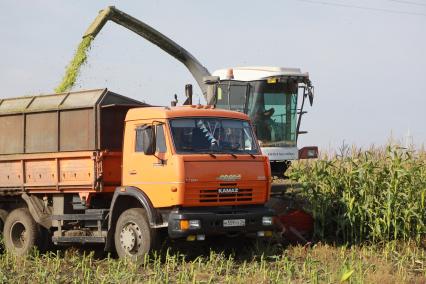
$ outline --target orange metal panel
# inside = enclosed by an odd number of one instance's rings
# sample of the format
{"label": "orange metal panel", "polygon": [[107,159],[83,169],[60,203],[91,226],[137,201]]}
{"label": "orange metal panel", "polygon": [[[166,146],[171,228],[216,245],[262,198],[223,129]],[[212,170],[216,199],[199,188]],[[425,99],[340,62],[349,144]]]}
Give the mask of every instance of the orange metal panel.
{"label": "orange metal panel", "polygon": [[115,187],[121,185],[121,152],[104,153],[98,152],[64,152],[60,153],[30,154],[0,156],[0,195],[2,190],[7,190],[11,188],[21,188],[30,192],[44,193],[65,192],[81,193],[86,192],[95,192],[102,190],[109,192],[113,191]]}
{"label": "orange metal panel", "polygon": [[102,173],[104,184],[104,186],[109,185],[121,185],[121,171],[122,157],[121,153],[117,154],[111,154],[113,153],[105,155],[102,157]]}
{"label": "orange metal panel", "polygon": [[59,159],[59,177],[60,183],[65,184],[93,184],[95,179],[94,175],[95,165],[93,160],[89,157],[87,158],[65,158]]}
{"label": "orange metal panel", "polygon": [[26,161],[24,162],[25,174],[25,185],[28,186],[47,185],[51,185],[56,183],[56,164],[54,159],[48,159],[44,160],[38,160]]}
{"label": "orange metal panel", "polygon": [[14,161],[10,162],[0,162],[0,186],[9,187],[18,187],[22,186],[23,182],[22,169],[21,162],[19,161]]}

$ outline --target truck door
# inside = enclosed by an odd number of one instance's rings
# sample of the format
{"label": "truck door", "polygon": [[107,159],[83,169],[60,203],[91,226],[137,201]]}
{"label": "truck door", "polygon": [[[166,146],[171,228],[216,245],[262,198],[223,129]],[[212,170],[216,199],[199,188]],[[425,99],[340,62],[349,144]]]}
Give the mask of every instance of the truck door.
{"label": "truck door", "polygon": [[[128,186],[133,186],[141,189],[149,196],[155,199],[155,196],[160,195],[163,190],[170,190],[170,181],[168,181],[168,171],[167,162],[169,155],[166,139],[164,125],[160,124],[155,125],[149,124],[138,124],[130,128],[126,134],[129,135],[125,144],[125,154],[123,158],[123,185]],[[155,132],[156,144],[155,155],[145,155],[144,150],[145,144],[149,142],[147,138],[150,131]]]}

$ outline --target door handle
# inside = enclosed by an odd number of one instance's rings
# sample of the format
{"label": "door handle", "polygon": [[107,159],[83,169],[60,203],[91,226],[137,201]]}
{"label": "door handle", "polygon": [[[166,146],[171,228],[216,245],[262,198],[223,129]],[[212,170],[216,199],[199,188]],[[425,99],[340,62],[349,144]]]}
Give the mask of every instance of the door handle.
{"label": "door handle", "polygon": [[129,174],[132,175],[136,175],[137,173],[137,171],[136,170],[133,170],[129,171]]}

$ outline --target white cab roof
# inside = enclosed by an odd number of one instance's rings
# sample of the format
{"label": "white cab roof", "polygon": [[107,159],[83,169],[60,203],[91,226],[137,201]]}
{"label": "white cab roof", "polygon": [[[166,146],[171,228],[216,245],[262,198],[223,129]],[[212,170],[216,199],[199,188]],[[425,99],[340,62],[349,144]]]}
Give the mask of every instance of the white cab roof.
{"label": "white cab roof", "polygon": [[272,67],[266,66],[253,66],[251,67],[232,67],[224,69],[217,70],[213,72],[212,76],[219,76],[221,80],[227,80],[228,69],[233,69],[234,80],[243,81],[249,81],[266,79],[272,77],[293,76],[300,77],[309,78],[309,74],[307,72],[303,74],[299,68]]}

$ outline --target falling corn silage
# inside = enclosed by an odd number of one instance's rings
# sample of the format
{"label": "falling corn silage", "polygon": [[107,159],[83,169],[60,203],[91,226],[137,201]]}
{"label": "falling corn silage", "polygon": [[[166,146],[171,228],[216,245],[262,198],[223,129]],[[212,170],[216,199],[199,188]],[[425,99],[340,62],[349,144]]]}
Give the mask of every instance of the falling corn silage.
{"label": "falling corn silage", "polygon": [[55,88],[55,92],[58,93],[69,91],[75,84],[77,79],[80,72],[81,67],[85,64],[87,60],[88,52],[89,51],[94,38],[94,37],[90,35],[83,38],[78,47],[76,51],[72,60],[67,67],[65,74],[60,84]]}

